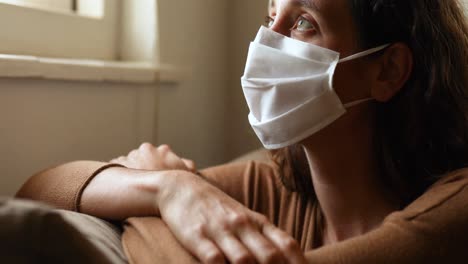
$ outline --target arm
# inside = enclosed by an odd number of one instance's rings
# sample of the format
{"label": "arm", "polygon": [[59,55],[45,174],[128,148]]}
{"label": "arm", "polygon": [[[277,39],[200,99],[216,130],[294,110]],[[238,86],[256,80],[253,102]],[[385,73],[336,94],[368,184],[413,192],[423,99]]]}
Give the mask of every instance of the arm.
{"label": "arm", "polygon": [[90,183],[84,190],[79,208],[82,213],[92,215],[100,218],[114,220],[124,220],[130,217],[147,216],[160,216],[156,198],[159,193],[165,177],[174,171],[144,171],[118,167],[113,167],[100,172]]}
{"label": "arm", "polygon": [[[125,219],[125,216],[131,216],[154,215],[154,209],[149,209],[148,196],[149,190],[142,187],[142,182],[150,186],[149,178],[153,181],[165,172],[154,172],[150,175],[142,171],[123,168],[127,161],[139,160],[139,164],[144,164],[145,158],[150,156],[158,162],[153,164],[153,170],[192,170],[194,165],[190,161],[181,159],[166,145],[155,148],[150,144],[146,143],[141,145],[139,149],[131,152],[128,159],[124,156],[109,163],[90,161],[75,161],[47,169],[36,174],[26,181],[17,193],[15,197],[41,201],[62,209],[87,213],[109,219]],[[114,211],[110,212],[103,204],[107,206],[114,204]],[[119,212],[115,210],[117,206],[124,206]],[[114,195],[122,193],[129,197]],[[117,200],[123,203],[117,205]],[[107,211],[100,212],[100,208]],[[101,207],[97,206],[102,202]],[[81,208],[84,203],[85,208]]]}
{"label": "arm", "polygon": [[[137,149],[130,151],[128,155],[111,160],[111,162],[120,164],[128,168],[143,170],[159,171],[162,167],[172,169],[177,168],[196,173],[208,182],[248,208],[267,216],[270,221],[277,220],[278,209],[280,206],[279,202],[281,194],[285,189],[278,181],[277,170],[273,168],[271,163],[248,161],[252,158],[252,154],[242,162],[239,161],[208,168],[197,172],[193,161],[179,157],[171,151],[169,146],[165,145],[155,147],[148,143],[144,143]],[[266,161],[267,154],[263,153],[260,155],[256,154],[255,158]]]}
{"label": "arm", "polygon": [[83,193],[81,206],[82,212],[104,218],[119,219],[124,219],[131,216],[149,216],[160,215],[174,235],[187,249],[205,263],[218,263],[226,257],[233,263],[243,263],[248,260],[263,263],[304,263],[303,256],[298,245],[291,237],[268,222],[264,216],[248,209],[195,174],[185,171],[140,171],[123,168],[109,168],[94,178]]}
{"label": "arm", "polygon": [[[206,263],[217,263],[227,257],[233,264],[249,260],[264,263],[303,263],[304,258],[297,243],[285,233],[272,225],[265,217],[248,209],[198,176],[190,172],[181,170],[147,171],[123,168],[103,167],[97,171],[86,174],[79,164],[66,164],[35,175],[22,189],[19,194],[27,198],[38,198],[59,206],[62,202],[59,193],[75,197],[71,199],[64,197],[68,202],[62,208],[78,210],[85,213],[108,219],[124,219],[131,216],[151,216],[160,215],[178,240],[193,254]],[[66,192],[59,191],[63,184]],[[69,179],[77,183],[69,184]]]}
{"label": "arm", "polygon": [[40,201],[50,204],[58,208],[68,210],[79,211],[79,203],[81,199],[81,195],[88,184],[96,175],[105,170],[112,167],[122,166],[117,164],[113,164],[91,161],[78,161],[68,163],[41,171],[30,178],[26,181],[17,193],[15,197]]}

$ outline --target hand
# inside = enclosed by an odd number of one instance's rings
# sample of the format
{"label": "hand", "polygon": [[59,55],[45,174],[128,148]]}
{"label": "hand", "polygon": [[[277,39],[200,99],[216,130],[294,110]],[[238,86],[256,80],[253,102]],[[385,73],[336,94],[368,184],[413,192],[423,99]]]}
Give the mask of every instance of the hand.
{"label": "hand", "polygon": [[250,210],[196,175],[182,171],[174,171],[171,177],[165,177],[165,182],[156,197],[156,202],[162,218],[182,245],[204,263],[225,263],[225,258],[231,263],[306,263],[304,256],[295,240],[286,233],[277,228],[268,221],[266,217]]}
{"label": "hand", "polygon": [[195,172],[196,170],[195,164],[192,160],[184,159],[179,157],[172,151],[168,145],[162,145],[156,148],[152,144],[148,143],[144,143],[137,149],[133,150],[126,156],[122,156],[118,158],[114,159],[109,162],[113,163],[120,164],[128,168],[144,170],[185,170]]}

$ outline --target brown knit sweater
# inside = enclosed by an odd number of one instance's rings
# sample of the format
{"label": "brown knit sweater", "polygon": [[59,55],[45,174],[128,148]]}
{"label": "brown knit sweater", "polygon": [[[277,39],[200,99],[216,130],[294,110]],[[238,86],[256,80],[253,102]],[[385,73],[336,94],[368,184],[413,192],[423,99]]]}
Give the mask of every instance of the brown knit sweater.
{"label": "brown knit sweater", "polygon": [[[234,198],[248,207],[265,215],[275,224],[298,240],[310,263],[468,263],[468,218],[468,169],[459,170],[448,174],[432,186],[419,198],[403,210],[391,214],[385,219],[380,227],[369,233],[329,246],[317,248],[316,220],[318,211],[315,203],[302,200],[297,194],[288,192],[279,182],[275,171],[270,165],[263,163],[250,162],[224,165],[203,170],[201,174],[209,181]],[[112,165],[98,162],[80,161],[66,164],[43,171],[30,178],[18,192],[17,197],[42,201],[63,209],[78,211],[82,192],[95,175]],[[133,263],[198,263],[195,259],[179,244],[161,219],[154,217],[129,218],[125,223],[122,244],[129,260]]]}

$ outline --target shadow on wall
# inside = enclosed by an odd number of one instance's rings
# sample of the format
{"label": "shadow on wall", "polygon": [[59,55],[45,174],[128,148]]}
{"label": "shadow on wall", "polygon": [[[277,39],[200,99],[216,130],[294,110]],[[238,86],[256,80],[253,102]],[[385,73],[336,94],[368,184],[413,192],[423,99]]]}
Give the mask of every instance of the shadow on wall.
{"label": "shadow on wall", "polygon": [[260,143],[249,124],[247,117],[249,111],[245,101],[240,82],[240,77],[242,76],[250,42],[254,39],[257,32],[260,27],[264,23],[264,19],[267,13],[268,0],[254,1],[244,0],[231,1],[233,6],[231,10],[230,21],[231,34],[229,37],[229,49],[230,51],[228,59],[230,62],[229,69],[228,98],[227,107],[228,107],[226,119],[230,121],[227,125],[228,148],[229,150],[228,158],[232,159],[254,149],[261,147]]}

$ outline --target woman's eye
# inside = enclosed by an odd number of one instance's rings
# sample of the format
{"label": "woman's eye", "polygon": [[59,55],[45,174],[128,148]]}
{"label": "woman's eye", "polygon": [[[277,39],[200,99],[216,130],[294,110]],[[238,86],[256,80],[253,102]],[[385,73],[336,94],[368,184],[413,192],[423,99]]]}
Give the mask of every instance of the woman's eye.
{"label": "woman's eye", "polygon": [[293,28],[294,30],[303,31],[309,31],[313,29],[314,29],[314,25],[309,21],[303,17],[300,17],[297,21],[294,27]]}
{"label": "woman's eye", "polygon": [[273,26],[274,20],[272,17],[268,16],[265,17],[264,25],[269,28],[272,26]]}

